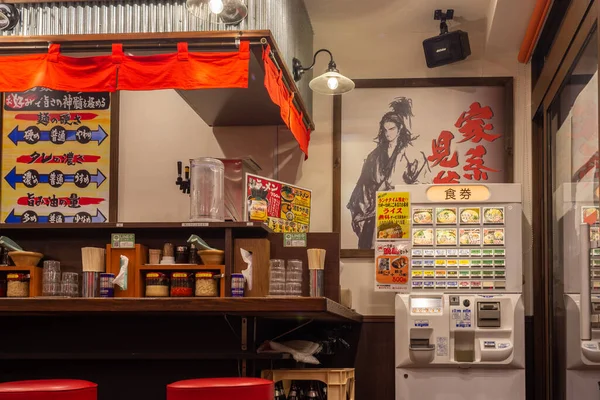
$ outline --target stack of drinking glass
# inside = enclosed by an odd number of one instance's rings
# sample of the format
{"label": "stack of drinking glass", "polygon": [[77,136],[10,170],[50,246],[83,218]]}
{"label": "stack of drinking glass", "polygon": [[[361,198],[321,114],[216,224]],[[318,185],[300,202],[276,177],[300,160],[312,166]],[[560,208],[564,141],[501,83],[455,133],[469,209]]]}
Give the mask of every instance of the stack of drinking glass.
{"label": "stack of drinking glass", "polygon": [[270,262],[270,271],[269,294],[271,296],[302,296],[302,277],[303,273],[301,260],[287,260],[287,268],[285,261],[280,259],[272,259]]}
{"label": "stack of drinking glass", "polygon": [[61,296],[61,279],[60,262],[48,260],[49,261],[44,261],[43,266],[42,294],[44,296]]}

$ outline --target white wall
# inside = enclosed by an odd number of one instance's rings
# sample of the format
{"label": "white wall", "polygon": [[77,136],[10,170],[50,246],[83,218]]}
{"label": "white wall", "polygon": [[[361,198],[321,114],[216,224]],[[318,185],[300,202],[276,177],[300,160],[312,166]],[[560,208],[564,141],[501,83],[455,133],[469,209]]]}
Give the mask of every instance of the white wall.
{"label": "white wall", "polygon": [[254,127],[210,128],[173,89],[148,92],[121,92],[120,116],[119,173],[119,222],[159,221],[164,222],[179,222],[189,220],[189,197],[181,193],[175,184],[177,161],[183,161],[185,167],[189,159],[206,156],[234,158],[250,156],[262,167],[261,175],[294,182],[299,174],[299,166],[303,159],[291,134],[285,129],[276,126]]}
{"label": "white wall", "polygon": [[[515,166],[515,182],[524,182],[525,215],[530,224],[531,218],[530,150],[529,67],[517,64],[517,52],[507,53],[484,54],[486,35],[485,23],[479,32],[469,30],[470,41],[473,55],[463,62],[434,69],[427,69],[423,55],[422,40],[437,34],[436,27],[427,32],[395,32],[398,27],[394,24],[379,23],[358,16],[352,21],[329,18],[321,20],[313,18],[313,27],[315,32],[314,49],[327,48],[332,52],[341,73],[352,78],[399,78],[513,76],[515,80]],[[311,136],[310,157],[303,167],[303,175],[297,184],[315,189],[314,216],[311,231],[331,231],[332,189],[332,97],[314,95],[314,118],[317,129]],[[374,276],[372,260],[345,260],[341,281],[342,287],[351,288],[353,295],[353,304],[357,311],[366,315],[393,315],[393,293],[374,293]],[[531,229],[526,225],[524,233],[524,269],[527,278],[531,273]],[[317,62],[315,73],[326,68],[327,56]],[[527,307],[531,311],[530,290],[525,294]],[[350,26],[361,27],[361,29],[351,29]]]}

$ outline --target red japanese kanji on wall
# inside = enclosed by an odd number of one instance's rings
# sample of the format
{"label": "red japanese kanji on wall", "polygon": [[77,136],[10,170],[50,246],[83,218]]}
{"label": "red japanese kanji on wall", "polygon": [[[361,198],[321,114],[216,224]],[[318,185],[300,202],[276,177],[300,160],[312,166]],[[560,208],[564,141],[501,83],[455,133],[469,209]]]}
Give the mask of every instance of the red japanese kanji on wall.
{"label": "red japanese kanji on wall", "polygon": [[432,168],[437,167],[442,168],[433,179],[434,184],[453,184],[460,183],[461,176],[468,181],[488,181],[490,173],[496,173],[501,171],[485,165],[485,155],[487,154],[486,143],[493,143],[503,135],[491,133],[494,127],[491,121],[494,116],[494,112],[490,106],[483,106],[478,102],[473,102],[467,111],[462,112],[454,125],[463,138],[458,143],[470,143],[474,145],[461,155],[452,148],[452,143],[455,138],[454,134],[446,129],[441,132],[437,139],[432,140],[432,152],[427,158]]}

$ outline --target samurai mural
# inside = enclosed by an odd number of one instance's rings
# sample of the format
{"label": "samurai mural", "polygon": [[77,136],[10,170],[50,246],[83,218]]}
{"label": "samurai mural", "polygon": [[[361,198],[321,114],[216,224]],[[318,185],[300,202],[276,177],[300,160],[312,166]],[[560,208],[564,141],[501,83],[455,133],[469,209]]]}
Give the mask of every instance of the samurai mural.
{"label": "samurai mural", "polygon": [[380,121],[378,134],[374,141],[376,145],[375,149],[370,152],[364,162],[361,173],[347,205],[352,217],[352,228],[358,239],[358,249],[373,249],[375,224],[376,202],[376,192],[393,190],[394,186],[398,184],[430,183],[431,172],[425,153],[415,150],[412,143],[420,137],[412,135],[412,100],[404,97],[397,97],[390,105],[391,110],[385,113]]}

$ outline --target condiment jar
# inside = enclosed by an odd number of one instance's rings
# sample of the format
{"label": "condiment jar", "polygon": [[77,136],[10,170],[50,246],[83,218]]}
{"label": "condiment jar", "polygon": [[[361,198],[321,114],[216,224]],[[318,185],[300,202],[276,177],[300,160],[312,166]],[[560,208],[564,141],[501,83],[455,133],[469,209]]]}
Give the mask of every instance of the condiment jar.
{"label": "condiment jar", "polygon": [[243,274],[241,273],[235,273],[231,274],[231,297],[244,297],[245,282],[245,278]]}
{"label": "condiment jar", "polygon": [[172,243],[165,243],[163,249],[163,257],[161,261],[161,264],[174,264],[175,262],[174,252],[174,248]]}
{"label": "condiment jar", "polygon": [[171,286],[170,293],[171,297],[192,297],[194,293],[193,286],[193,277],[191,273],[185,272],[173,272],[171,275]]}
{"label": "condiment jar", "polygon": [[175,259],[175,263],[178,264],[186,264],[189,262],[188,247],[186,246],[177,246],[176,248]]}
{"label": "condiment jar", "polygon": [[200,264],[200,258],[197,251],[198,251],[194,243],[190,244],[189,257],[189,264]]}
{"label": "condiment jar", "polygon": [[29,293],[30,275],[22,273],[11,273],[7,275],[7,297],[29,297]]}
{"label": "condiment jar", "polygon": [[8,254],[9,250],[4,248],[0,246],[0,266],[8,266],[9,264],[9,258]]}
{"label": "condiment jar", "polygon": [[195,285],[195,297],[218,297],[218,289],[217,280],[213,278],[214,274],[211,272],[197,272],[195,275],[196,280]]}
{"label": "condiment jar", "polygon": [[150,272],[146,274],[146,282],[145,297],[169,297],[169,280],[166,274],[159,272]]}
{"label": "condiment jar", "polygon": [[168,257],[173,257],[174,255],[174,248],[172,243],[165,243],[163,249],[163,256]]}
{"label": "condiment jar", "polygon": [[110,298],[114,297],[114,281],[115,275],[112,273],[100,273],[99,277],[100,283],[100,298]]}

